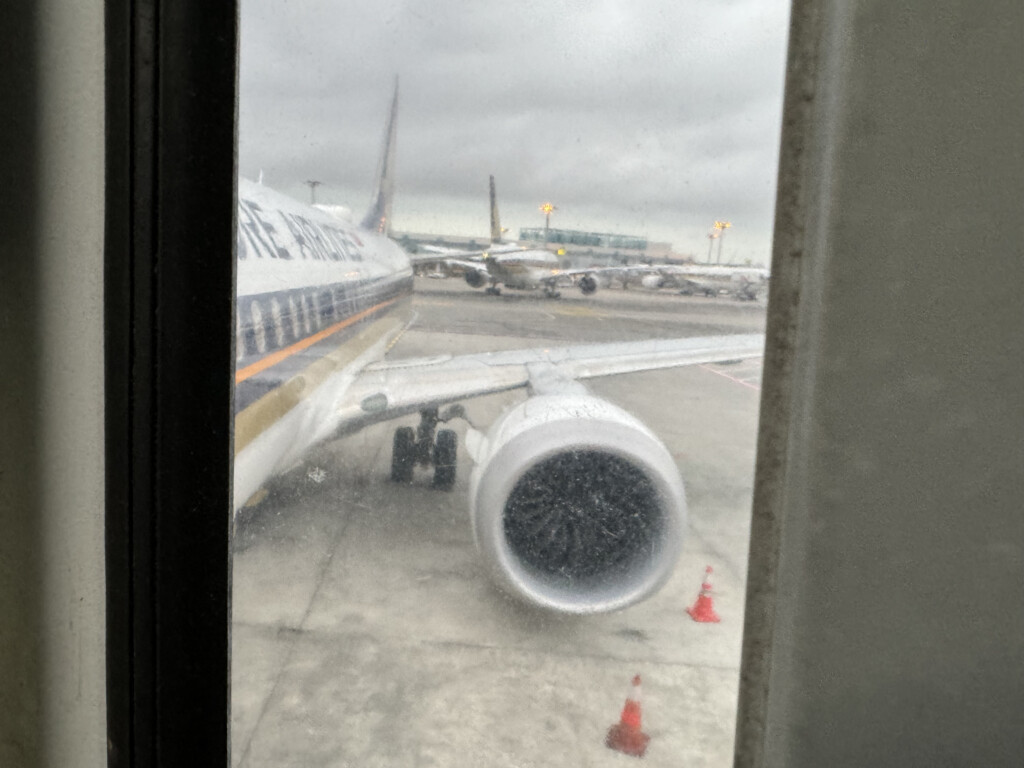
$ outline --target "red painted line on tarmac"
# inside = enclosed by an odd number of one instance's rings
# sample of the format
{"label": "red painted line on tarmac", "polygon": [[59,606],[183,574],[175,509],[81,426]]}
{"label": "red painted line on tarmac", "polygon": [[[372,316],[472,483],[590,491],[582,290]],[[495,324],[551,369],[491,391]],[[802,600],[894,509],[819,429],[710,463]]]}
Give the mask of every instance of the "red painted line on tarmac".
{"label": "red painted line on tarmac", "polygon": [[701,368],[708,371],[728,379],[736,383],[754,390],[756,391],[760,391],[759,385],[755,385],[741,379],[739,379],[728,374],[710,367],[707,365],[700,365]]}

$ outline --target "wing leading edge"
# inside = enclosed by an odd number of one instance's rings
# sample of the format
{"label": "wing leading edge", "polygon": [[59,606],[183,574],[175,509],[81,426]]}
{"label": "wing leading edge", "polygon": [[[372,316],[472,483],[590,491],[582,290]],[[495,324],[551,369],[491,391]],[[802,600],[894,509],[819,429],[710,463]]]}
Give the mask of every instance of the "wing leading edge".
{"label": "wing leading edge", "polygon": [[572,381],[649,370],[763,356],[764,336],[760,334],[740,335],[534,348],[457,356],[442,356],[372,364],[361,371],[346,392],[339,407],[343,431],[458,401],[538,384],[532,380],[538,371],[554,372],[559,380]]}

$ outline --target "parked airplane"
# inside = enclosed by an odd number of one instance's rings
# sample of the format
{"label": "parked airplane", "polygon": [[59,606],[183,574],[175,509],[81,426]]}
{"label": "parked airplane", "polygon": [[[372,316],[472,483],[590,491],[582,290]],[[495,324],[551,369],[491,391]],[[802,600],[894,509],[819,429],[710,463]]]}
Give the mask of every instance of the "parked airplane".
{"label": "parked airplane", "polygon": [[466,443],[475,464],[470,483],[470,508],[476,540],[498,584],[530,603],[565,612],[584,613],[618,609],[649,596],[668,579],[679,553],[685,514],[684,490],[674,460],[656,435],[625,411],[588,393],[578,379],[762,355],[763,336],[753,335],[572,346],[386,362],[383,355],[411,321],[412,267],[407,253],[389,238],[397,88],[387,125],[380,171],[372,206],[360,225],[331,215],[241,179],[238,190],[235,442],[234,498],[236,511],[255,495],[268,478],[297,464],[311,445],[384,420],[420,413],[419,428],[401,426],[394,432],[391,477],[396,482],[411,482],[416,465],[433,467],[433,486],[450,490],[456,478],[456,432],[437,426],[463,414],[459,400],[522,387],[532,396],[499,418],[486,435],[471,428]]}
{"label": "parked airplane", "polygon": [[634,273],[639,275],[642,286],[649,289],[676,288],[684,295],[703,294],[709,296],[715,296],[724,292],[742,300],[756,300],[760,294],[767,290],[769,275],[768,269],[753,267],[696,265],[647,265],[634,268]]}
{"label": "parked airplane", "polygon": [[504,241],[497,205],[494,176],[489,177],[491,244],[485,251],[456,250],[434,246],[421,246],[422,250],[433,255],[422,255],[414,258],[418,264],[445,264],[449,270],[456,269],[462,272],[467,283],[475,288],[487,285],[486,293],[499,296],[502,286],[516,290],[544,290],[546,296],[556,298],[560,295],[558,287],[576,285],[585,296],[594,293],[598,286],[595,276],[601,269],[562,269],[556,254],[542,248],[526,248]]}

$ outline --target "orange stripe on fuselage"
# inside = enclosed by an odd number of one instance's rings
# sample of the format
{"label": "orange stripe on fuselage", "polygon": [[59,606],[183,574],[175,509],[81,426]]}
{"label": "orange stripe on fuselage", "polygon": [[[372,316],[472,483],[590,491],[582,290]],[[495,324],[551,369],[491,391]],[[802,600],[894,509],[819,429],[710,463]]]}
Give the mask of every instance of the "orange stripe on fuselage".
{"label": "orange stripe on fuselage", "polygon": [[235,383],[238,384],[324,339],[378,310],[395,302],[397,298],[379,303],[363,311],[349,317],[323,330],[292,345],[277,351],[237,371],[235,377]]}

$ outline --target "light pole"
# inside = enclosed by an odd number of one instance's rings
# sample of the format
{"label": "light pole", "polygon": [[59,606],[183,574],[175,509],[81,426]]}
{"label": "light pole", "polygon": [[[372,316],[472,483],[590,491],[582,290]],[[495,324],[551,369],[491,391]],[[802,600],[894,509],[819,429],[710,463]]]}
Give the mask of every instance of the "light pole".
{"label": "light pole", "polygon": [[716,263],[721,263],[722,251],[723,247],[725,230],[732,226],[731,222],[722,220],[722,221],[715,220],[714,227],[719,233],[718,235],[719,241],[718,257]]}
{"label": "light pole", "polygon": [[315,191],[317,186],[321,186],[322,182],[315,180],[308,180],[303,182],[310,187],[311,193],[311,204],[314,205],[316,204],[316,196]]}
{"label": "light pole", "polygon": [[548,244],[549,238],[550,214],[558,208],[549,202],[546,202],[541,205],[539,210],[545,214],[545,221],[544,242]]}
{"label": "light pole", "polygon": [[709,244],[709,248],[707,257],[706,261],[709,265],[711,262],[711,258],[714,241],[720,236],[717,230],[713,230],[708,233]]}

